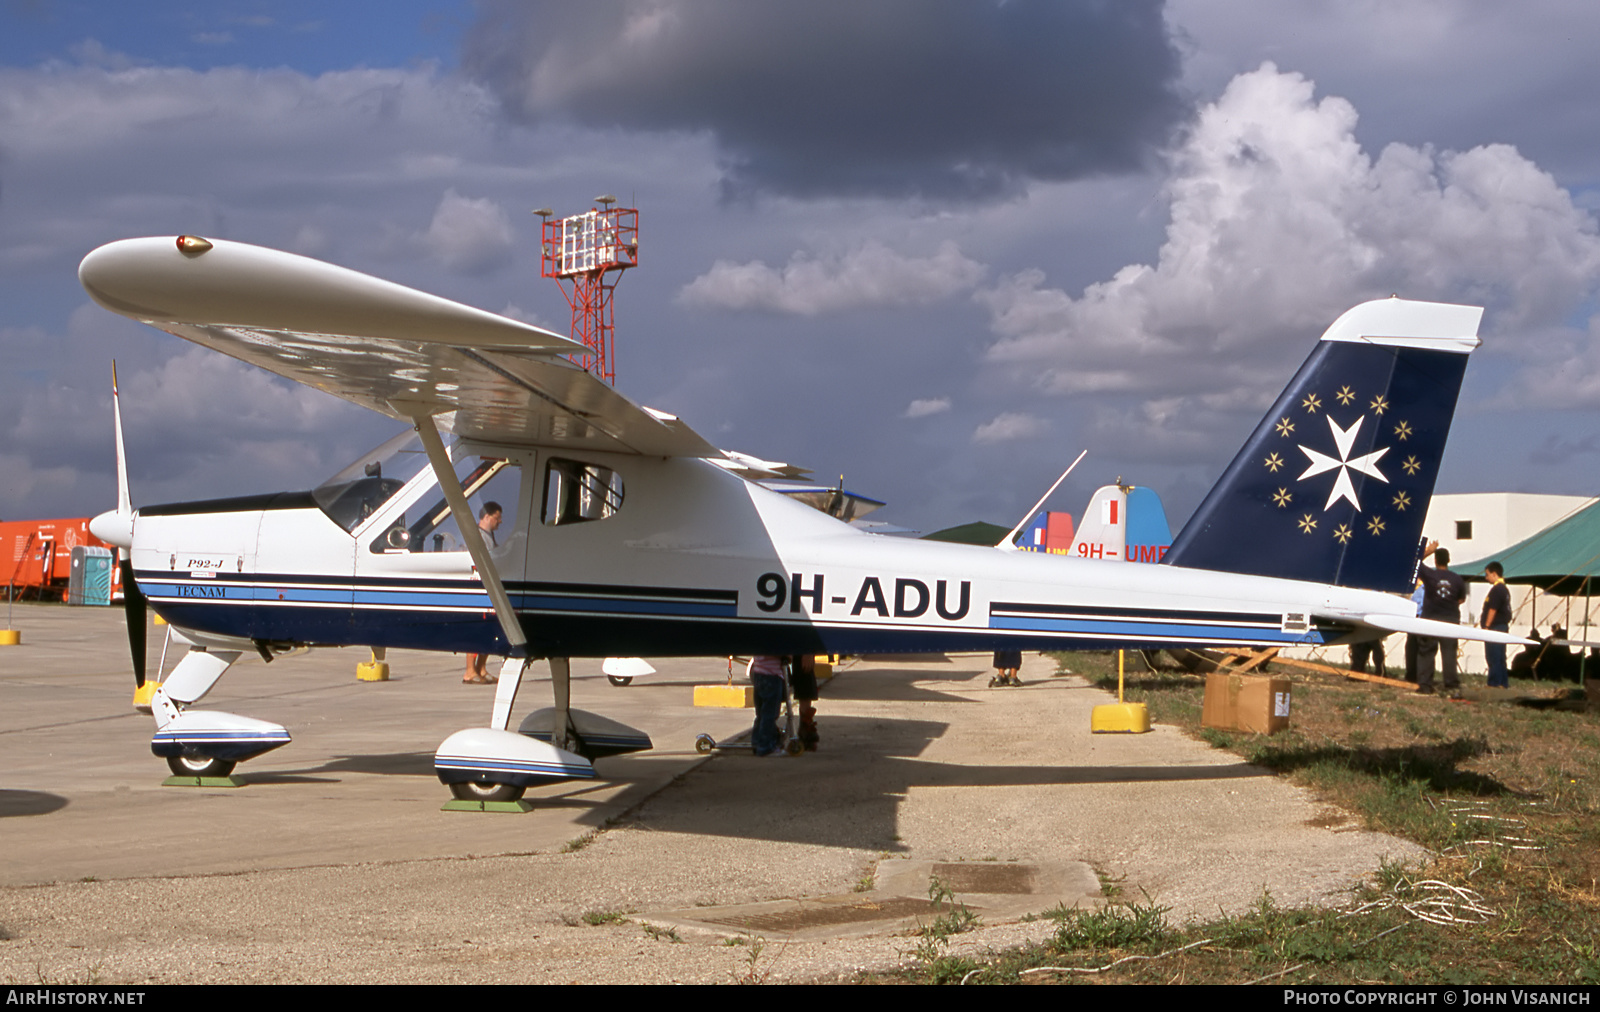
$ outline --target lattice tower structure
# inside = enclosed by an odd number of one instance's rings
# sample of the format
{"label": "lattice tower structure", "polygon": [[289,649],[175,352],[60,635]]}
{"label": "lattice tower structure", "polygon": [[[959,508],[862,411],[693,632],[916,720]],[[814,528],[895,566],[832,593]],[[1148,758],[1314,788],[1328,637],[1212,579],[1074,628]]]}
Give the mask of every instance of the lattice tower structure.
{"label": "lattice tower structure", "polygon": [[572,337],[585,345],[585,351],[571,357],[586,370],[614,385],[615,381],[613,294],[624,270],[638,265],[638,209],[606,205],[604,209],[594,208],[582,214],[543,221],[541,243],[541,276],[556,279],[572,311]]}

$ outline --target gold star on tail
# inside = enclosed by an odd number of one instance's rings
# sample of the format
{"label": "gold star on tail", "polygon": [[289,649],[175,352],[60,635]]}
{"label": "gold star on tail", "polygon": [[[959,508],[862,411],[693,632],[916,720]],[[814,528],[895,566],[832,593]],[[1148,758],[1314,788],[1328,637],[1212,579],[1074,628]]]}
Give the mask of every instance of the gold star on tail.
{"label": "gold star on tail", "polygon": [[1408,422],[1402,420],[1394,427],[1394,433],[1397,438],[1402,441],[1406,441],[1413,432],[1412,428]]}
{"label": "gold star on tail", "polygon": [[1421,463],[1415,455],[1407,457],[1402,463],[1402,467],[1409,476],[1414,476],[1420,469]]}
{"label": "gold star on tail", "polygon": [[1265,458],[1264,463],[1271,473],[1276,473],[1284,463],[1279,455],[1275,452],[1270,454]]}
{"label": "gold star on tail", "polygon": [[1399,491],[1395,496],[1392,502],[1398,511],[1404,512],[1411,502],[1409,495],[1403,491]]}
{"label": "gold star on tail", "polygon": [[1369,520],[1367,526],[1369,531],[1372,535],[1377,536],[1381,534],[1385,528],[1385,522],[1380,518],[1375,516]]}
{"label": "gold star on tail", "polygon": [[1314,413],[1320,408],[1321,404],[1320,398],[1314,393],[1307,395],[1302,402],[1302,406],[1306,408],[1310,413]]}
{"label": "gold star on tail", "polygon": [[1293,432],[1295,427],[1289,417],[1285,416],[1275,427],[1280,436],[1288,437]]}
{"label": "gold star on tail", "polygon": [[1341,542],[1341,544],[1347,544],[1353,534],[1348,524],[1339,524],[1333,532],[1333,537]]}
{"label": "gold star on tail", "polygon": [[1301,531],[1308,534],[1312,532],[1317,525],[1317,522],[1310,513],[1306,513],[1297,523]]}
{"label": "gold star on tail", "polygon": [[1350,386],[1344,385],[1335,395],[1341,405],[1348,406],[1356,397],[1355,393]]}
{"label": "gold star on tail", "polygon": [[1288,492],[1287,488],[1279,488],[1272,498],[1274,502],[1278,507],[1283,508],[1292,502],[1292,494]]}
{"label": "gold star on tail", "polygon": [[1389,408],[1389,401],[1382,395],[1378,395],[1373,400],[1368,407],[1380,416]]}

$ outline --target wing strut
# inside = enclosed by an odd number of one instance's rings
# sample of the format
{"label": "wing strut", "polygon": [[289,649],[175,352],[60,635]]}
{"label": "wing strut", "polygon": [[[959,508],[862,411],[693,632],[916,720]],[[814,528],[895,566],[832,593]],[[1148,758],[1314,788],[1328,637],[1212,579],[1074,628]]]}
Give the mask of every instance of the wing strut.
{"label": "wing strut", "polygon": [[488,550],[445,448],[432,415],[420,412],[412,418],[441,489],[481,580],[492,602],[502,630],[509,645],[511,658],[527,657],[527,641],[499,575],[489,555]]}

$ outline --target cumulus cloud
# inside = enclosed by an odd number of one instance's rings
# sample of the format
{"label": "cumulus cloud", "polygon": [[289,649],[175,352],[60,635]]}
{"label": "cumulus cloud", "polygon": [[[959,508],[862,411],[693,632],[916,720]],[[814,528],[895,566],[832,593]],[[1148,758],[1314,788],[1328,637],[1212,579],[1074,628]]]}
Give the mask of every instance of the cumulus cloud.
{"label": "cumulus cloud", "polygon": [[720,260],[681,290],[679,298],[683,304],[703,308],[764,311],[809,316],[830,312],[878,306],[908,306],[933,302],[977,285],[985,273],[984,266],[962,255],[954,242],[946,240],[931,257],[904,256],[872,240],[841,256],[822,259],[796,252],[787,265],[776,269],[758,260],[741,264]]}
{"label": "cumulus cloud", "polygon": [[1006,412],[977,427],[972,436],[972,442],[979,444],[991,444],[1029,439],[1042,435],[1050,429],[1048,420],[1022,413]]}
{"label": "cumulus cloud", "polygon": [[[1346,308],[1362,300],[1396,293],[1415,298],[1489,305],[1488,344],[1529,362],[1552,353],[1559,342],[1518,342],[1511,333],[1560,331],[1562,321],[1593,297],[1600,274],[1600,240],[1594,220],[1547,174],[1508,145],[1490,145],[1456,153],[1392,143],[1373,159],[1355,140],[1356,110],[1340,97],[1315,98],[1311,81],[1268,65],[1235,78],[1218,101],[1204,109],[1173,159],[1166,238],[1155,264],[1130,264],[1076,297],[1046,285],[1040,271],[1023,271],[980,294],[999,337],[988,354],[1052,393],[1124,393],[1175,404],[1179,424],[1240,402],[1255,406],[1278,390],[1287,368],[1304,355],[1312,338]],[[1571,333],[1568,340],[1593,348],[1597,342]],[[1600,387],[1598,368],[1587,375],[1590,387]]]}
{"label": "cumulus cloud", "polygon": [[949,411],[953,405],[950,397],[939,397],[928,399],[916,399],[911,402],[905,412],[904,417],[912,419],[924,417]]}
{"label": "cumulus cloud", "polygon": [[1030,179],[1059,180],[1138,167],[1184,113],[1174,85],[1181,67],[1157,0],[927,4],[918,0],[823,0],[786,4],[752,4],[736,0],[645,0],[600,4],[489,2],[464,43],[463,67],[492,88],[510,114],[526,121],[564,119],[595,126],[712,134],[723,156],[723,183],[728,192],[760,191],[803,196],[846,194],[972,198],[1015,192]]}
{"label": "cumulus cloud", "polygon": [[506,212],[492,200],[463,197],[452,188],[446,191],[435,210],[430,226],[420,238],[430,254],[448,269],[463,274],[483,274],[510,263],[514,240],[510,219]]}

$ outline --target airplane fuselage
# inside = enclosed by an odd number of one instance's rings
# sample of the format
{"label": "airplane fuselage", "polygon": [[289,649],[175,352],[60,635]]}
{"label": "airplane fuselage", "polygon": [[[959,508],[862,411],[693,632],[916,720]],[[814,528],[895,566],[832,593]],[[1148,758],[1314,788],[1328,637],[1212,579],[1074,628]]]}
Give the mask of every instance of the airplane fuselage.
{"label": "airplane fuselage", "polygon": [[[1010,648],[1071,649],[1135,646],[1327,643],[1352,632],[1326,615],[1410,614],[1410,602],[1392,595],[1286,580],[1164,566],[1083,560],[867,534],[701,460],[582,453],[582,464],[612,471],[624,493],[614,513],[586,523],[549,523],[551,467],[540,451],[480,445],[473,452],[504,455],[518,467],[516,524],[503,529],[491,553],[535,656],[688,655],[895,652]],[[145,508],[136,519],[132,556],[139,583],[157,611],[182,628],[276,644],[356,645],[504,654],[508,645],[466,550],[396,551],[383,539],[438,497],[438,485],[426,470],[348,531],[307,492]]]}

